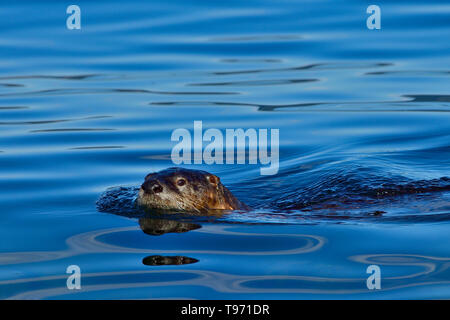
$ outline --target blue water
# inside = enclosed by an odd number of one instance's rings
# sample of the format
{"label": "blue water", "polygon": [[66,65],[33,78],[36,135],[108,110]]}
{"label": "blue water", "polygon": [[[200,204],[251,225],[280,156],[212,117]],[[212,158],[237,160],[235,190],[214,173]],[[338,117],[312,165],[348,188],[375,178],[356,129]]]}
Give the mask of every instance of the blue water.
{"label": "blue water", "polygon": [[[443,1],[377,1],[381,9],[381,30],[367,30],[366,23],[368,3],[359,1],[105,1],[75,1],[81,8],[81,30],[66,29],[66,1],[20,1],[0,4],[0,299],[123,299],[162,298],[226,299],[379,299],[450,299],[450,160],[450,4]],[[161,217],[136,215],[129,206],[133,191],[148,173],[173,166],[170,159],[172,131],[180,127],[192,130],[194,120],[202,120],[204,128],[278,128],[280,133],[280,170],[276,176],[260,176],[260,165],[193,165],[185,167],[213,172],[241,200],[255,208],[249,213],[232,213],[219,217]],[[66,286],[68,265],[81,267],[81,290],[69,290]],[[381,272],[381,289],[369,290],[366,285],[368,265],[379,265]],[[114,201],[103,193],[110,188],[119,192]]]}

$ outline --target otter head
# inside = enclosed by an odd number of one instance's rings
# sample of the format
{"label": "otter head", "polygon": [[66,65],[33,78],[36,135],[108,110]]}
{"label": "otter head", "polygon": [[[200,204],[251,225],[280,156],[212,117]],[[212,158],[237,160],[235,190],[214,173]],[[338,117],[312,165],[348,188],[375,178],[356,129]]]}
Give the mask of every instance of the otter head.
{"label": "otter head", "polygon": [[227,188],[223,186],[218,177],[205,171],[184,169],[185,168],[169,168],[158,172],[147,175],[144,182],[141,186],[137,200],[138,205],[151,209],[170,210],[196,212],[204,212],[210,210],[226,210],[243,209],[245,205],[238,201]]}

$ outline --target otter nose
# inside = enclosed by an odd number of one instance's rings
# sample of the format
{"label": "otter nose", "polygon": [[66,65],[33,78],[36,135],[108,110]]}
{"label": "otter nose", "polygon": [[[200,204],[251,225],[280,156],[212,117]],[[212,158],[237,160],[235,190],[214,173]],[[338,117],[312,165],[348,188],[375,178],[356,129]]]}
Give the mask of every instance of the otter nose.
{"label": "otter nose", "polygon": [[159,193],[163,191],[163,187],[158,183],[153,181],[151,182],[144,182],[141,186],[141,187],[146,193],[151,192],[151,191],[155,193]]}

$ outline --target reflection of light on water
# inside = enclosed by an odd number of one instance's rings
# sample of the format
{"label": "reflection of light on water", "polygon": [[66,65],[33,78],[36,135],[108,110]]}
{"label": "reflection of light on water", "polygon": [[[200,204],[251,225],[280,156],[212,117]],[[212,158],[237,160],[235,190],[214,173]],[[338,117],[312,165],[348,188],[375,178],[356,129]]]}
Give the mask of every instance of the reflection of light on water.
{"label": "reflection of light on water", "polygon": [[22,252],[6,253],[0,254],[0,265],[40,262],[59,259],[82,254],[105,253],[128,253],[159,254],[177,253],[178,254],[193,254],[242,255],[277,255],[300,254],[319,250],[324,244],[326,239],[316,235],[286,234],[280,234],[244,233],[233,231],[227,231],[225,226],[218,226],[208,229],[204,228],[196,231],[199,232],[228,235],[250,236],[279,237],[286,237],[298,239],[302,241],[302,246],[290,249],[270,251],[233,251],[211,250],[194,250],[178,249],[172,250],[166,249],[162,250],[158,249],[140,249],[109,244],[100,241],[96,238],[106,235],[109,235],[120,232],[133,231],[141,230],[136,227],[129,227],[100,230],[84,233],[69,238],[65,241],[69,249],[58,251],[28,252]]}
{"label": "reflection of light on water", "polygon": [[430,274],[436,271],[436,270],[440,263],[442,268],[447,268],[450,264],[450,258],[434,257],[430,256],[406,254],[369,254],[365,255],[359,255],[350,257],[349,259],[358,262],[369,265],[374,264],[382,266],[395,266],[420,267],[424,269],[424,271],[408,275],[392,277],[382,277],[385,279],[399,279],[412,278],[425,275]]}
{"label": "reflection of light on water", "polygon": [[[151,254],[205,254],[245,256],[292,255],[307,253],[319,250],[327,240],[319,236],[295,234],[248,233],[226,230],[227,226],[219,226],[215,225],[195,231],[227,236],[256,237],[287,237],[294,240],[294,248],[282,250],[250,251],[192,250],[179,249],[175,250],[145,249],[140,249],[114,245],[103,242],[97,239],[102,236],[129,231],[142,231],[136,227],[129,227],[99,230],[76,235],[66,240],[68,249],[59,251],[37,252],[21,252],[0,254],[0,265],[28,263],[33,263],[60,259],[83,254],[112,253],[128,253],[132,254],[141,253],[146,255]],[[194,279],[161,282],[157,281],[134,283],[112,283],[89,285],[83,285],[83,292],[113,289],[175,285],[186,285],[207,286],[219,291],[230,292],[234,291],[232,282],[241,282],[249,279],[248,277],[201,270],[164,270],[162,271],[137,271],[94,273],[83,273],[83,279],[94,279],[101,282],[102,277],[129,275],[156,274],[169,273],[173,272],[184,275],[195,275]],[[67,275],[50,276],[1,281],[0,286],[13,286],[25,283],[29,286],[35,287],[38,283],[45,283],[45,286],[54,286],[50,282],[56,280],[64,285]],[[18,299],[43,298],[58,295],[72,293],[63,286],[56,288],[28,291],[9,298]],[[299,246],[295,247],[295,239],[300,241]]]}
{"label": "reflection of light on water", "polygon": [[[195,286],[212,289],[220,293],[261,294],[280,293],[303,294],[360,294],[369,292],[365,285],[366,280],[364,272],[359,278],[340,278],[300,275],[243,275],[193,269],[169,270],[149,270],[89,273],[83,273],[83,291],[70,291],[64,286],[67,275],[60,275],[1,281],[0,286],[6,288],[25,284],[29,288],[47,288],[27,291],[8,297],[10,299],[38,299],[56,297],[63,295],[95,292],[107,290],[126,290],[136,288]],[[9,253],[0,255],[0,263],[4,265],[45,261],[84,254],[105,253],[139,253],[146,254],[171,253],[182,254],[189,253],[244,256],[249,255],[273,255],[302,254],[320,250],[326,242],[325,238],[313,235],[257,233],[241,232],[230,230],[228,226],[214,225],[194,231],[206,233],[246,237],[258,236],[271,237],[284,237],[301,240],[303,245],[291,249],[267,251],[243,251],[239,252],[214,250],[176,250],[138,249],[104,243],[97,239],[101,236],[130,231],[141,231],[136,227],[116,228],[89,232],[74,236],[67,240],[68,249],[63,251]],[[421,267],[424,271],[410,273],[406,275],[388,277],[382,271],[382,291],[386,291],[410,287],[438,285],[449,285],[450,281],[437,281],[431,277],[440,272],[444,272],[450,263],[450,258],[405,254],[368,254],[349,257],[349,260],[366,265],[375,264],[382,266],[400,266],[402,272],[407,267]],[[151,275],[151,281],[144,278]],[[415,283],[410,282],[415,278]]]}
{"label": "reflection of light on water", "polygon": [[[185,280],[165,281],[137,282],[105,284],[83,285],[82,293],[97,291],[139,288],[145,287],[176,286],[198,286],[207,287],[219,292],[226,293],[336,293],[349,293],[368,292],[363,284],[360,289],[353,290],[339,289],[333,290],[297,288],[270,288],[246,287],[245,283],[253,282],[281,280],[294,281],[301,281],[313,283],[326,283],[331,282],[336,284],[341,287],[344,287],[350,283],[357,284],[364,283],[365,280],[357,279],[339,279],[319,277],[297,276],[260,276],[238,275],[209,271],[188,269],[181,272],[179,270],[145,271],[136,271],[112,272],[83,274],[83,278],[85,282],[91,278],[100,282],[102,277],[108,278],[112,276],[133,276],[149,274],[161,275],[166,274],[181,274],[184,276],[191,275],[195,277]],[[29,291],[8,298],[11,299],[41,299],[61,295],[78,293],[67,290],[63,285],[56,288]],[[65,283],[67,276],[55,276],[7,281],[1,282],[0,284],[16,285],[22,283],[60,280],[60,283]]]}
{"label": "reflection of light on water", "polygon": [[[353,294],[368,293],[365,283],[366,278],[335,278],[327,277],[272,275],[254,276],[229,274],[211,271],[186,269],[182,271],[176,270],[158,270],[91,273],[83,274],[84,283],[92,279],[100,284],[84,284],[82,293],[109,290],[114,290],[153,287],[196,286],[206,287],[222,293],[251,293],[255,294],[268,293],[340,294]],[[350,259],[366,264],[375,262],[381,265],[422,266],[427,271],[400,277],[383,277],[383,288],[379,291],[384,291],[418,286],[433,285],[449,285],[450,281],[436,281],[424,279],[415,283],[394,282],[391,280],[398,280],[406,278],[415,278],[426,273],[430,273],[436,270],[439,262],[446,261],[442,269],[448,268],[448,262],[450,258],[428,257],[417,255],[361,255]],[[67,290],[63,285],[57,287],[39,290],[33,290],[9,297],[9,299],[40,299],[69,294],[79,293]],[[169,281],[131,282],[119,283],[100,283],[113,277],[126,276],[130,278],[143,275],[156,275],[162,277],[166,275],[181,275],[188,279]],[[48,282],[58,280],[58,283],[65,283],[66,275],[14,280],[0,282],[0,285],[16,285],[22,283],[31,283]],[[272,284],[283,282],[292,284],[298,282],[297,286],[292,288],[284,287],[277,287]],[[419,261],[427,259],[431,262],[425,263]],[[382,258],[389,257],[387,261]]]}

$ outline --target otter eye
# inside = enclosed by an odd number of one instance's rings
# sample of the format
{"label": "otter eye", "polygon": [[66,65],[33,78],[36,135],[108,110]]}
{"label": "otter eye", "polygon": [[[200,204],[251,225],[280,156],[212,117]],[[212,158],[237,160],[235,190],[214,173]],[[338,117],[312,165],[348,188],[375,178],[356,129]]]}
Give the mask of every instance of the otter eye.
{"label": "otter eye", "polygon": [[178,181],[176,182],[178,186],[182,186],[186,184],[186,180],[184,179],[178,179],[180,180],[176,180]]}

